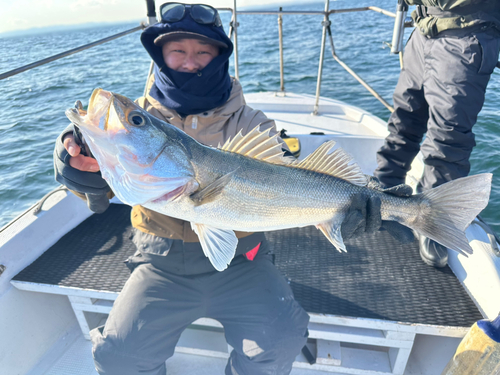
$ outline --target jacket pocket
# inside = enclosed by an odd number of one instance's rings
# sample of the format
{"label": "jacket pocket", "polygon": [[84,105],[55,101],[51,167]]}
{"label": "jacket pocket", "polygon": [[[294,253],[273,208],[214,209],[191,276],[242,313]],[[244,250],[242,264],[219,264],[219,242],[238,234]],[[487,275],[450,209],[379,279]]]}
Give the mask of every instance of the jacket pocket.
{"label": "jacket pocket", "polygon": [[133,236],[132,241],[135,245],[140,253],[153,254],[157,255],[164,256],[168,255],[174,240],[157,236],[152,235],[141,231],[135,228],[135,232]]}
{"label": "jacket pocket", "polygon": [[479,67],[478,74],[484,74],[491,75],[493,72],[498,61],[499,56],[500,44],[500,37],[495,37],[487,33],[479,33],[475,35],[482,53],[480,69]]}

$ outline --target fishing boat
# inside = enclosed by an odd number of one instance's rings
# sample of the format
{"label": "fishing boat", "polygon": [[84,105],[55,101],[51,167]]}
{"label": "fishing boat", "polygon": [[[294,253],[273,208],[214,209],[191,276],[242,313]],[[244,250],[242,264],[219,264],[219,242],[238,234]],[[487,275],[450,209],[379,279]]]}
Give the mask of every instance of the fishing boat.
{"label": "fishing boat", "polygon": [[[494,319],[500,311],[500,240],[484,221],[478,217],[465,232],[475,253],[467,258],[449,250],[449,266],[441,270],[427,266],[420,260],[417,242],[401,245],[384,231],[346,241],[348,254],[338,253],[316,228],[308,227],[267,233],[277,267],[289,281],[296,298],[310,315],[308,343],[294,363],[292,374],[429,375],[440,374],[473,323],[481,319]],[[88,332],[104,322],[130,273],[122,261],[136,251],[130,240],[130,208],[114,198],[106,213],[94,214],[87,205],[62,186],[51,192],[0,230],[0,374],[16,375],[95,375]],[[327,0],[323,11],[240,11],[235,7],[223,10],[231,13],[230,33],[235,45],[235,74],[238,78],[238,14],[269,14],[278,16],[281,83],[280,91],[246,94],[246,102],[274,120],[291,149],[299,158],[304,158],[325,141],[332,140],[350,154],[366,174],[371,174],[376,167],[375,156],[387,133],[386,122],[362,109],[334,99],[320,96],[323,66],[329,46],[333,58],[390,109],[389,105],[336,55],[332,40],[330,17],[333,13],[368,12],[395,18],[400,28],[405,26],[405,16],[375,7],[330,10]],[[288,14],[315,14],[323,19],[316,96],[285,91],[284,86],[281,19]],[[203,318],[193,323],[183,334],[177,346],[175,355],[167,361],[168,374],[222,374],[231,349],[226,343],[222,326],[215,320]],[[144,28],[140,26],[123,33],[0,75],[0,79]],[[420,154],[415,160],[406,182],[414,188],[424,169]],[[156,23],[154,0],[147,0],[149,23]],[[393,41],[393,47],[402,40],[399,33]]]}

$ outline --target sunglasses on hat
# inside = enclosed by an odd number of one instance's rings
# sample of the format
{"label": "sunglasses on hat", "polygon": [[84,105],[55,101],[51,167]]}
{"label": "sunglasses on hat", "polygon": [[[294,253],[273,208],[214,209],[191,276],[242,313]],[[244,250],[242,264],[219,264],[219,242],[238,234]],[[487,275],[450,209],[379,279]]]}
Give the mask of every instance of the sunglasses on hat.
{"label": "sunglasses on hat", "polygon": [[190,16],[196,23],[204,25],[213,25],[220,27],[222,24],[218,11],[214,8],[210,6],[202,4],[186,4],[169,2],[161,5],[160,8],[161,20],[165,23],[171,23],[180,21],[186,16],[186,9],[190,9]]}

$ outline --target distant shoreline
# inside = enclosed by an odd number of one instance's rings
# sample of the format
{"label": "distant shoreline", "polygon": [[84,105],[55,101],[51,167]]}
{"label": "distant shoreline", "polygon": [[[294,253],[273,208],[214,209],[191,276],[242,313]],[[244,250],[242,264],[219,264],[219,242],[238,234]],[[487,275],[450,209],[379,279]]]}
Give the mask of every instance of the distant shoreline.
{"label": "distant shoreline", "polygon": [[46,34],[54,32],[80,30],[109,26],[116,25],[122,25],[131,24],[135,23],[138,27],[142,21],[146,21],[145,17],[143,20],[115,21],[117,22],[95,22],[79,24],[65,25],[60,25],[41,27],[19,30],[9,31],[0,33],[0,38],[4,37],[8,37],[25,36],[37,34]]}
{"label": "distant shoreline", "polygon": [[[146,16],[141,19],[137,19],[121,21],[103,22],[94,22],[77,24],[59,25],[39,27],[25,29],[0,32],[0,38],[5,37],[10,37],[25,36],[37,34],[44,34],[69,30],[74,30],[94,28],[103,26],[118,25],[122,25],[135,23],[138,27],[141,22],[147,22]],[[254,5],[244,6],[237,9],[246,11],[265,10],[277,10],[281,7],[290,6],[297,6],[297,0],[284,0],[281,2],[270,5]],[[312,4],[324,4],[324,0],[307,0],[302,2],[309,7]],[[333,0],[334,3],[337,0]]]}

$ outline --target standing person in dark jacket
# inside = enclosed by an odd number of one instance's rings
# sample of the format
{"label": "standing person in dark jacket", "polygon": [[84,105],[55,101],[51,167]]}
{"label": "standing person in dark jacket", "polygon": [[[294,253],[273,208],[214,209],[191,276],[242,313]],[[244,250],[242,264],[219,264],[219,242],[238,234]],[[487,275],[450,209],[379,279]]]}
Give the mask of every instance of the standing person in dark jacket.
{"label": "standing person in dark jacket", "polygon": [[[453,179],[467,176],[470,170],[469,158],[475,143],[472,128],[483,105],[487,85],[497,63],[500,47],[500,0],[405,0],[408,5],[418,5],[412,16],[416,27],[411,36],[405,49],[403,69],[393,96],[395,109],[388,122],[389,133],[384,145],[377,153],[378,167],[374,174],[386,188],[403,183],[415,156],[422,150],[425,165],[423,175],[417,187],[419,191],[430,189]],[[421,258],[428,264],[437,267],[446,267],[448,256],[447,249],[430,239],[420,236],[419,241]],[[425,133],[427,138],[422,142]]]}

